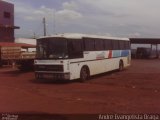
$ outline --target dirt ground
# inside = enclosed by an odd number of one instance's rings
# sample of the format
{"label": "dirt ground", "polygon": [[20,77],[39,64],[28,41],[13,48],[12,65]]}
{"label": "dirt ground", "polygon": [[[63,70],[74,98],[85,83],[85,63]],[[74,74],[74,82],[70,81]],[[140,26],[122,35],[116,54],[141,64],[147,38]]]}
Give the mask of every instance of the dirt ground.
{"label": "dirt ground", "polygon": [[84,83],[81,83],[77,81],[68,83],[64,82],[54,82],[46,81],[37,82],[34,77],[34,72],[21,72],[15,68],[0,68],[0,113],[32,113],[65,114],[94,114],[117,113],[121,113],[126,114],[133,113],[137,114],[144,113],[160,113],[160,60],[132,60],[132,66],[125,70],[121,72],[113,72],[100,75],[94,77],[90,80]]}

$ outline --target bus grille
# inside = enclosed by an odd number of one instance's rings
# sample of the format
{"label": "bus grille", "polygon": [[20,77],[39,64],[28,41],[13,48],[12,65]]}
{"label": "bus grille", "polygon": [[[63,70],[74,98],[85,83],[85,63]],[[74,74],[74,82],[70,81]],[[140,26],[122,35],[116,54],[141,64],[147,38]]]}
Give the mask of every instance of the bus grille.
{"label": "bus grille", "polygon": [[63,65],[36,65],[35,67],[35,71],[52,71],[59,72],[63,72],[64,68],[63,70]]}

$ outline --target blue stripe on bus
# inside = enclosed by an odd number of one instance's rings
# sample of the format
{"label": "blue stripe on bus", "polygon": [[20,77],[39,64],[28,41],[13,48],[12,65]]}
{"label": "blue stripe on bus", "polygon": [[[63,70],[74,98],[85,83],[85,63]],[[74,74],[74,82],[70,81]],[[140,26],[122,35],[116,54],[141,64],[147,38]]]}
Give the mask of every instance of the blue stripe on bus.
{"label": "blue stripe on bus", "polygon": [[121,55],[121,57],[124,57],[129,56],[129,50],[122,50]]}
{"label": "blue stripe on bus", "polygon": [[112,58],[119,57],[124,57],[129,56],[129,52],[130,54],[129,50],[113,50],[112,53],[113,51],[112,56]]}

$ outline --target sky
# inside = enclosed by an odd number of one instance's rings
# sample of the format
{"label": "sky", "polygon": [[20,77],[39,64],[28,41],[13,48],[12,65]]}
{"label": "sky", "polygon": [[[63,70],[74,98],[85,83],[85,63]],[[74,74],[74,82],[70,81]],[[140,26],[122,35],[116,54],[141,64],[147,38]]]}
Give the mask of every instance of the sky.
{"label": "sky", "polygon": [[13,3],[15,6],[15,25],[20,27],[20,29],[15,31],[16,37],[25,37],[29,38],[34,36],[34,33],[38,37],[43,35],[43,27],[42,20],[44,17],[46,18],[47,34],[48,35],[60,33],[75,33],[94,34],[105,35],[109,36],[122,37],[153,37],[155,38],[160,37],[160,13],[159,15],[160,7],[160,0],[2,0]]}

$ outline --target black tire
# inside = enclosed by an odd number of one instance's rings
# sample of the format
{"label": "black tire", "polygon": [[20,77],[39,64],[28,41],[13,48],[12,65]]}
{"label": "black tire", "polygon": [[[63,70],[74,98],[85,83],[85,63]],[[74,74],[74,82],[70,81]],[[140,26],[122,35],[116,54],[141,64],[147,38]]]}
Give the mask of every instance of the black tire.
{"label": "black tire", "polygon": [[123,71],[124,69],[124,65],[122,59],[119,63],[119,71]]}
{"label": "black tire", "polygon": [[90,75],[89,70],[87,67],[82,67],[80,74],[80,81],[83,82],[84,82],[89,79]]}

